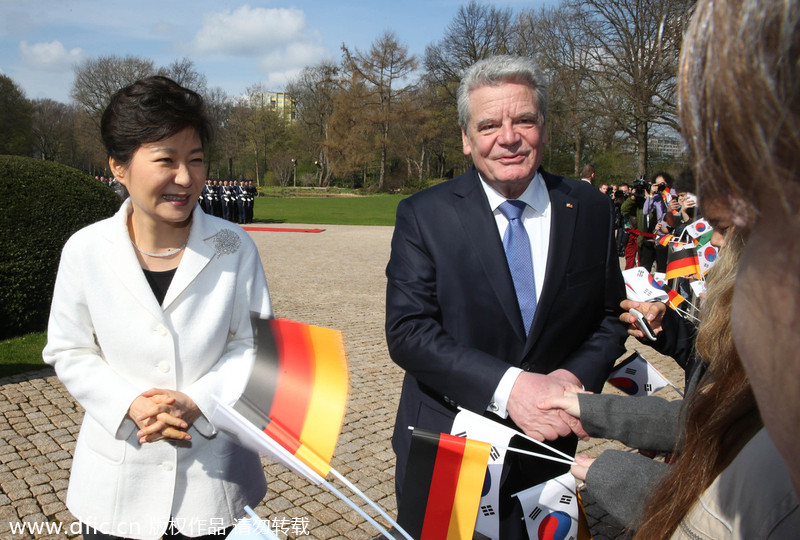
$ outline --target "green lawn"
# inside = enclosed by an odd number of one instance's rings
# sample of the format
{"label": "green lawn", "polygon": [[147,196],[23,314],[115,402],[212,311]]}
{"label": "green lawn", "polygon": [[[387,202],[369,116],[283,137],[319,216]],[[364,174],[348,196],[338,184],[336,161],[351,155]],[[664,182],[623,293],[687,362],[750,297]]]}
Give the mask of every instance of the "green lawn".
{"label": "green lawn", "polygon": [[255,222],[276,223],[327,224],[358,225],[379,225],[394,226],[397,204],[407,195],[375,195],[370,196],[302,197],[288,198],[264,197],[255,199],[254,218]]}
{"label": "green lawn", "polygon": [[27,371],[40,368],[45,366],[41,354],[46,342],[46,333],[34,333],[5,340],[0,341],[0,377],[8,376]]}

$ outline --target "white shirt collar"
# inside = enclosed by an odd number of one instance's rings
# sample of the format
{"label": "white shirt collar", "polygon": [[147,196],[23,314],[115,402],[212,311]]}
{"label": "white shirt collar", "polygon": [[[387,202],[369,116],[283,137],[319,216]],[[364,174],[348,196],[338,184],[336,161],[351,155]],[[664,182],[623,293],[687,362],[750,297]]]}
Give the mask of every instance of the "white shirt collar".
{"label": "white shirt collar", "polygon": [[[539,172],[537,171],[524,192],[517,198],[530,206],[537,214],[543,214],[549,205],[549,195],[543,178]],[[492,212],[497,211],[499,206],[508,199],[502,195],[482,179],[480,173],[478,173],[482,186],[487,196]]]}

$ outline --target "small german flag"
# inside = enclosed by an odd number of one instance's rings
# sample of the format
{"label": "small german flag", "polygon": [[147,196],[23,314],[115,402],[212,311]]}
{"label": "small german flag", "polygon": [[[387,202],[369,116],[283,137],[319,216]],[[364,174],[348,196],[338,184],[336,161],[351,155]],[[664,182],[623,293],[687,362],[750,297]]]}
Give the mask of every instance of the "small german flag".
{"label": "small german flag", "polygon": [[323,477],[329,473],[331,460],[342,426],[346,405],[349,383],[346,359],[341,333],[335,330],[310,325],[284,319],[253,319],[256,344],[256,357],[252,373],[244,392],[233,408],[287,450]]}
{"label": "small german flag", "polygon": [[437,434],[414,428],[409,454],[408,465],[398,512],[398,523],[413,537],[420,540],[468,540],[472,538],[486,476],[491,444],[443,433]]}
{"label": "small german flag", "polygon": [[666,280],[668,281],[674,278],[693,275],[697,276],[699,280],[702,279],[698,255],[695,247],[691,244],[687,244],[677,245],[673,243],[670,248],[668,255],[668,259],[666,271]]}
{"label": "small german flag", "polygon": [[670,234],[666,234],[657,239],[657,243],[660,245],[665,247],[669,245],[670,242],[674,239],[674,235]]}
{"label": "small german flag", "polygon": [[685,301],[685,298],[673,289],[669,288],[670,289],[664,288],[669,297],[668,301],[668,305],[674,309],[675,309],[681,304]]}

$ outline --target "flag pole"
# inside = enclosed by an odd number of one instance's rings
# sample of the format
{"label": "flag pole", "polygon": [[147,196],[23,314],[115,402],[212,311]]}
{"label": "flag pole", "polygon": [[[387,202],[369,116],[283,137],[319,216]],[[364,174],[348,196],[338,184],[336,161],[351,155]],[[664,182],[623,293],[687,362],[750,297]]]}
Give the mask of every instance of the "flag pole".
{"label": "flag pole", "polygon": [[[530,440],[564,457],[565,459],[560,458],[537,453],[509,446],[501,446],[491,443],[495,448],[532,456],[570,465],[576,464],[575,460],[568,455],[531,438],[524,434],[518,432],[518,435]],[[408,426],[408,429],[413,431],[415,428],[412,426]]]}
{"label": "flag pole", "polygon": [[327,487],[334,494],[347,504],[389,540],[394,538],[388,531],[372,518],[362,509],[335,487],[327,480],[323,479],[321,483]]}
{"label": "flag pole", "polygon": [[494,445],[492,445],[496,448],[536,457],[556,462],[571,465],[577,464],[575,460],[568,460],[529,451],[513,447],[506,447]]}
{"label": "flag pole", "polygon": [[373,508],[391,524],[391,526],[409,540],[414,540],[412,536],[408,533],[393,519],[378,505],[369,498],[360,490],[335,469],[331,467],[331,473],[353,492],[360,497]]}
{"label": "flag pole", "polygon": [[537,440],[523,433],[517,433],[522,437],[530,441],[563,457],[567,460],[570,460],[570,463],[574,463],[574,458],[563,452],[555,448],[549,446],[540,441]]}
{"label": "flag pole", "polygon": [[[522,432],[517,432],[516,434],[546,449],[559,455],[567,460],[571,460],[570,462],[574,461],[573,457],[555,448],[549,446],[527,435]],[[486,419],[492,422],[503,425],[490,419]],[[459,410],[466,410],[461,407],[458,407]],[[413,427],[409,426],[409,429],[414,429]]]}
{"label": "flag pole", "polygon": [[251,517],[257,530],[256,531],[260,536],[262,538],[269,540],[277,540],[278,537],[269,527],[249,506],[245,506],[244,509]]}

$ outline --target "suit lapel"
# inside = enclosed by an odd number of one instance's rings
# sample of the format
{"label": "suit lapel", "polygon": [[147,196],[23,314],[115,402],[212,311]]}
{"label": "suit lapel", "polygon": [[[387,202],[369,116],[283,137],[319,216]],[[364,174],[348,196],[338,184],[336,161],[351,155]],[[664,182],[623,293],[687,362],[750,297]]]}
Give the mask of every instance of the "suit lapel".
{"label": "suit lapel", "polygon": [[540,169],[549,193],[551,209],[551,225],[548,250],[548,257],[542,291],[528,338],[524,354],[527,355],[542,332],[553,308],[556,295],[564,279],[571,250],[573,249],[573,240],[579,205],[579,201],[569,194],[570,188],[558,177],[549,174]]}
{"label": "suit lapel", "polygon": [[163,309],[166,310],[195,279],[216,253],[214,246],[205,241],[215,235],[217,231],[211,227],[205,213],[197,205],[193,212],[191,229],[186,248],[176,272],[164,298]]}
{"label": "suit lapel", "polygon": [[130,213],[130,199],[126,199],[108,227],[103,233],[105,242],[104,251],[107,255],[107,260],[112,261],[110,265],[120,282],[141,305],[147,311],[159,321],[163,321],[163,311],[156,300],[146,279],[131,242],[127,226],[127,220]]}
{"label": "suit lapel", "polygon": [[494,216],[489,208],[489,204],[474,167],[470,171],[470,176],[454,187],[454,205],[462,226],[482,266],[488,280],[497,297],[510,324],[521,340],[525,339],[524,328],[512,280]]}

